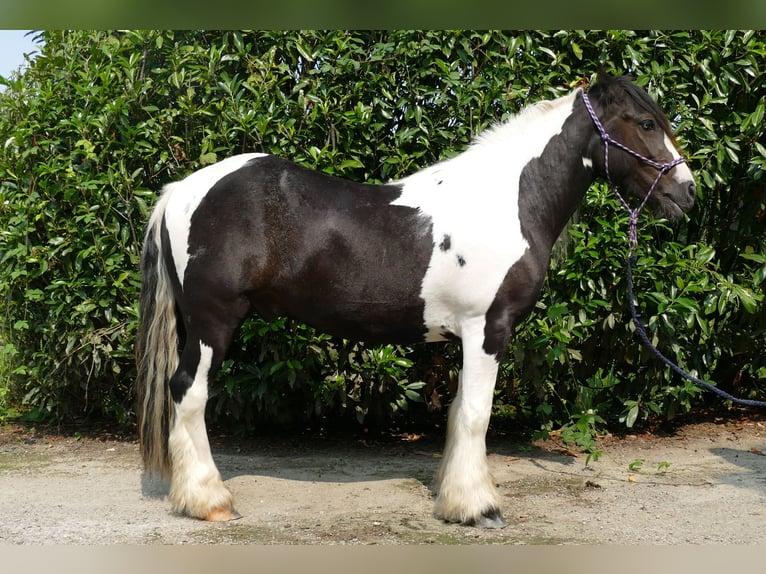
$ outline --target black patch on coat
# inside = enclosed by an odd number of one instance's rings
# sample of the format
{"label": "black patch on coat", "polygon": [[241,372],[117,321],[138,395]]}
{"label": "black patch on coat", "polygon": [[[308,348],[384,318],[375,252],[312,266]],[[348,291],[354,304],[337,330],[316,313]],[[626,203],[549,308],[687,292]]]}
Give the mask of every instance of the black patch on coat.
{"label": "black patch on coat", "polygon": [[401,195],[402,186],[359,184],[314,171],[273,155],[251,159],[244,166],[219,180],[208,192],[192,216],[189,237],[189,260],[182,297],[187,301],[197,301],[215,313],[227,313],[227,304],[245,296],[252,309],[268,320],[284,315],[312,325],[324,333],[367,342],[422,342],[427,331],[424,324],[424,302],[419,295],[433,249],[432,220],[412,207],[390,204]]}
{"label": "black patch on coat", "polygon": [[573,112],[565,122],[560,133],[551,138],[540,156],[532,159],[522,170],[519,183],[519,213],[521,232],[530,247],[508,271],[486,315],[484,351],[500,360],[506,351],[511,334],[517,325],[530,314],[540,293],[549,264],[552,246],[580,203],[593,179],[593,170],[583,166],[582,158],[594,133],[591,121],[578,95]]}
{"label": "black patch on coat", "polygon": [[440,251],[444,252],[448,251],[451,247],[451,236],[447,234],[445,234],[440,244],[439,245]]}

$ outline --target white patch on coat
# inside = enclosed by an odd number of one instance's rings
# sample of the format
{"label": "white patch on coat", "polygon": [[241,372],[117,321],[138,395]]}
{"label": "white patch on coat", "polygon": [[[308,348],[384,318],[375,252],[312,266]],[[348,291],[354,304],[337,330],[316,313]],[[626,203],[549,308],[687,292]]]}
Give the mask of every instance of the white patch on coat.
{"label": "white patch on coat", "polygon": [[[519,218],[519,181],[522,170],[533,159],[539,157],[550,140],[561,132],[564,122],[572,114],[576,91],[564,97],[531,106],[515,117],[486,131],[463,153],[399,181],[403,188],[401,196],[391,203],[418,208],[423,215],[431,218],[434,246],[430,262],[422,283],[421,296],[425,302],[426,341],[442,341],[445,331],[462,337],[461,331],[467,320],[485,315],[510,267],[524,255],[528,245],[522,234]],[[450,237],[450,249],[442,250],[439,245],[446,234]]]}
{"label": "white patch on coat", "polygon": [[169,195],[165,211],[165,222],[170,240],[172,254],[178,279],[183,289],[185,271],[188,264],[189,256],[188,248],[191,217],[210,189],[221,179],[227,175],[239,169],[246,163],[252,159],[268,155],[260,153],[247,153],[233,156],[194,172],[181,181],[171,183],[165,186],[163,193]]}
{"label": "white patch on coat", "polygon": [[[675,180],[680,183],[690,183],[694,181],[693,175],[686,162],[685,162],[678,165],[671,170],[670,173]],[[669,136],[665,133],[664,141],[665,145],[672,156],[674,160],[680,158],[680,154],[671,140]]]}

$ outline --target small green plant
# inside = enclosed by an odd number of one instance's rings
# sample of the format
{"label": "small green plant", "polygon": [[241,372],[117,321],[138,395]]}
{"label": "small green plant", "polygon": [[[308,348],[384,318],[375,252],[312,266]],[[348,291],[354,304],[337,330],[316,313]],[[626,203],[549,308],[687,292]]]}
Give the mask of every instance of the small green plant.
{"label": "small green plant", "polygon": [[[645,459],[636,459],[627,465],[630,472],[648,472],[642,470],[646,461]],[[668,470],[671,467],[672,463],[668,461],[662,461],[657,465],[656,474],[665,474]]]}
{"label": "small green plant", "polygon": [[575,444],[583,450],[587,454],[585,465],[589,465],[591,461],[598,461],[603,453],[597,446],[596,438],[598,434],[598,428],[606,424],[606,420],[598,416],[593,410],[589,410],[578,415],[569,423],[563,426],[561,430],[561,438],[565,444]]}
{"label": "small green plant", "polygon": [[663,461],[658,464],[658,465],[657,469],[658,473],[663,474],[668,471],[672,463],[671,463],[667,461]]}

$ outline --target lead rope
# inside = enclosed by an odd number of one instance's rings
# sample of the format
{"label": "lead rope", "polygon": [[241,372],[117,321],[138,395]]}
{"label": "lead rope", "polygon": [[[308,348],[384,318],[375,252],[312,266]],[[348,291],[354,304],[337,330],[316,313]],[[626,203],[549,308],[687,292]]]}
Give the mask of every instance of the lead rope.
{"label": "lead rope", "polygon": [[[698,386],[708,390],[727,400],[740,405],[759,407],[766,407],[766,401],[762,401],[738,398],[709,383],[704,381],[682,369],[667,357],[653,345],[640,319],[636,306],[633,288],[633,266],[636,262],[637,232],[638,216],[657,186],[661,178],[675,166],[685,162],[684,158],[680,157],[670,162],[664,163],[657,162],[640,154],[609,136],[593,109],[587,94],[582,92],[583,101],[604,143],[604,161],[606,178],[609,185],[629,215],[629,238],[630,250],[626,261],[627,269],[627,287],[628,299],[634,325],[640,338],[646,347],[658,358],[676,373]],[[631,209],[611,179],[609,171],[609,148],[612,144],[657,169],[658,173],[649,190],[636,209]]]}

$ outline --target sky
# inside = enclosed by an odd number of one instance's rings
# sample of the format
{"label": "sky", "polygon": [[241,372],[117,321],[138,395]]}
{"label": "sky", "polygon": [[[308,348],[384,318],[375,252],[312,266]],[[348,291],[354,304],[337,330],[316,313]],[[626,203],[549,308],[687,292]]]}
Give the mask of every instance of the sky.
{"label": "sky", "polygon": [[12,72],[17,70],[21,66],[26,64],[24,57],[24,53],[39,52],[39,46],[33,40],[33,35],[25,36],[28,30],[0,30],[0,76],[8,77]]}

